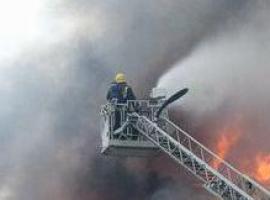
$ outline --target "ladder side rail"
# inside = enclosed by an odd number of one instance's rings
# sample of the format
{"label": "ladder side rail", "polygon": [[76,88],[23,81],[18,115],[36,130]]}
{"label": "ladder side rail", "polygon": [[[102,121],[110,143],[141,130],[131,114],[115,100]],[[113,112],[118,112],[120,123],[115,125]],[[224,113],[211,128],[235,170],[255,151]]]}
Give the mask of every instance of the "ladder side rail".
{"label": "ladder side rail", "polygon": [[202,144],[194,138],[191,136],[185,131],[170,121],[164,118],[162,119],[165,120],[168,124],[173,126],[174,128],[179,130],[179,132],[183,134],[188,138],[201,147],[204,151],[208,153],[212,156],[219,161],[220,161],[225,164],[225,165],[230,167],[234,171],[242,175],[243,177],[243,174],[239,171],[236,169],[231,165],[222,159],[210,150],[207,148]]}
{"label": "ladder side rail", "polygon": [[172,126],[168,125],[167,121],[159,121],[158,124],[162,123],[166,123],[166,126],[163,126],[163,127],[159,125],[159,129],[160,128],[166,132],[175,139],[192,152],[204,161],[207,162],[207,160],[210,160],[209,156],[205,155],[205,154],[202,149],[200,144],[192,138],[185,134],[184,134],[180,131]]}
{"label": "ladder side rail", "polygon": [[[209,171],[217,177],[219,178],[238,193],[247,199],[254,199],[251,197],[237,186],[225,177],[224,176],[220,174],[210,166],[202,160],[196,156],[185,147],[180,144],[173,138],[161,129],[154,123],[150,121],[150,120],[143,116],[140,116],[137,114],[138,119],[136,123],[136,127],[149,139],[153,142],[160,147],[159,143],[155,140],[149,135],[148,134],[148,130],[151,125],[155,130],[155,132],[157,132],[162,135],[162,136],[168,138],[176,147],[177,145],[179,149],[184,152],[188,155],[192,156],[192,158],[202,165],[200,166],[205,166]],[[198,176],[192,169],[189,169],[191,172],[202,180],[205,181],[202,177]],[[172,157],[172,154],[162,147],[160,148]],[[179,163],[179,160],[174,157],[174,159],[176,159]]]}
{"label": "ladder side rail", "polygon": [[180,157],[177,157],[173,155],[170,151],[161,145],[160,145],[158,141],[152,138],[153,137],[146,136],[146,137],[160,148],[173,159],[180,164],[194,175],[199,179],[204,182],[205,181],[203,177],[201,176],[200,176],[194,172],[194,169],[189,167],[183,163],[183,151],[180,150],[179,153],[180,151]]}
{"label": "ladder side rail", "polygon": [[[180,141],[180,144],[184,146],[190,151],[203,161],[208,164],[209,162],[209,161],[213,160],[213,159],[210,154],[206,154],[208,153],[203,150],[205,149],[202,149],[200,144],[197,142],[193,140],[185,135],[178,131],[173,131],[173,134],[168,134],[171,136],[178,141],[179,141],[178,138],[182,138],[182,141]],[[165,132],[169,133],[171,132],[170,129],[167,129],[163,131],[167,131]],[[174,128],[173,130],[175,130]]]}
{"label": "ladder side rail", "polygon": [[265,194],[266,198],[268,197],[270,200],[270,192],[267,190],[262,186],[252,179],[235,168],[232,165],[225,161],[208,149],[203,145],[191,136],[185,131],[179,127],[169,120],[165,118],[161,118],[165,121],[171,126],[180,131],[177,133],[183,134],[192,141],[201,147],[203,150],[205,152],[212,156],[218,163],[219,161],[219,165],[225,165],[227,169],[225,170],[228,172],[224,173],[226,174],[222,173],[224,176],[235,184],[243,190],[247,192],[249,192],[247,188],[246,189],[245,184],[249,182],[255,187],[258,192]]}
{"label": "ladder side rail", "polygon": [[[162,146],[159,139],[163,137],[158,135],[156,127],[148,128],[150,127],[146,124],[142,125],[138,125],[140,124],[138,123],[135,125],[137,129],[143,133],[148,139],[158,146],[166,153],[172,158],[176,161],[182,164],[183,160],[183,154],[184,152],[187,156],[189,153],[189,151],[187,150],[179,150],[179,158],[181,159],[177,159],[177,157],[173,156],[172,152],[170,152],[170,146],[167,150],[164,146]],[[196,176],[203,181],[205,181],[203,177],[199,176],[197,175],[199,174],[194,174],[194,170],[192,168],[185,165],[182,165]],[[164,136],[167,137],[167,136],[168,135]],[[153,138],[157,137],[156,138],[156,139]],[[185,148],[184,146],[183,148]],[[148,131],[149,130],[151,131]],[[149,133],[146,133],[147,132]],[[177,145],[176,146],[177,148]]]}
{"label": "ladder side rail", "polygon": [[[189,169],[188,167],[189,171],[194,172],[192,173],[198,177],[196,173],[196,171],[195,171],[190,168]],[[218,180],[219,180],[220,184],[221,183],[221,179],[222,180],[221,178],[220,180],[218,176],[214,177]],[[250,199],[251,199],[251,197],[247,198]],[[166,153],[168,153],[167,151]],[[201,176],[200,178],[202,178]],[[232,197],[231,199],[233,199]],[[147,130],[147,129],[146,128],[146,130]],[[164,148],[163,149],[164,151]],[[170,156],[171,156],[171,155],[170,154]],[[186,167],[186,166],[185,165],[185,167]],[[191,166],[190,165],[190,167],[191,167]],[[224,177],[223,178],[224,180]],[[242,195],[243,195],[243,194],[242,193]],[[239,195],[238,194],[238,196],[239,196]]]}

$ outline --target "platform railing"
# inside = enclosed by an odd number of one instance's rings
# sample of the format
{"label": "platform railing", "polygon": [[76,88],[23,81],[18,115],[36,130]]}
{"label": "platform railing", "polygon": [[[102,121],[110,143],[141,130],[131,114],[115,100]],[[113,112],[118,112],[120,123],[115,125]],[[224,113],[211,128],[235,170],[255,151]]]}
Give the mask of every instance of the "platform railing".
{"label": "platform railing", "polygon": [[[130,118],[127,117],[128,114],[135,112],[139,114],[148,118],[153,121],[155,120],[155,114],[162,104],[164,100],[129,100],[125,103],[119,103],[115,100],[114,100],[102,106],[101,105],[101,109],[100,113],[103,118],[103,124],[108,122],[108,129],[109,129],[107,133],[110,139],[121,140],[131,140],[144,141],[147,139],[143,135],[139,134],[133,127],[128,125]],[[125,131],[115,134],[115,131],[119,128],[124,126],[127,125],[124,130]],[[168,116],[167,110],[165,110],[163,116]]]}

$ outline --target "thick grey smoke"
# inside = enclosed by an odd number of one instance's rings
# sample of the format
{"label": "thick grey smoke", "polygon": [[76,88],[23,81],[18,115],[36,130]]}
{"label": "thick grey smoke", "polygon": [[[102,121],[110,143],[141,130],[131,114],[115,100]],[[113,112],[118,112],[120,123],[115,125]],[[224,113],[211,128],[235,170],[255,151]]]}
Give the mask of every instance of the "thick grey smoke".
{"label": "thick grey smoke", "polygon": [[236,165],[246,171],[249,175],[253,175],[255,159],[259,152],[268,155],[270,151],[269,145],[267,141],[269,141],[269,104],[270,96],[268,92],[270,85],[268,75],[270,71],[269,65],[270,61],[269,57],[270,49],[270,27],[269,23],[270,15],[268,11],[270,7],[269,1],[258,1],[248,4],[245,12],[240,19],[233,20],[217,33],[215,37],[203,41],[184,59],[180,61],[159,80],[158,86],[168,88],[173,91],[183,87],[189,87],[191,92],[184,100],[181,106],[182,112],[189,113],[189,118],[193,124],[202,135],[205,130],[201,128],[208,125],[203,140],[211,146],[212,140],[208,138],[214,138],[224,126],[234,126],[235,121],[242,131],[241,138],[231,151],[230,156],[238,159],[232,159]]}
{"label": "thick grey smoke", "polygon": [[[240,17],[249,9],[256,15],[261,9],[255,12],[253,7],[246,7],[247,1],[218,1],[213,0],[167,1],[105,1],[68,0],[70,1],[49,1],[43,15],[47,16],[50,29],[48,37],[28,46],[22,53],[8,62],[1,61],[0,90],[1,97],[0,128],[0,178],[0,200],[34,200],[61,199],[66,200],[79,199],[83,200],[132,199],[148,199],[155,200],[184,198],[196,189],[193,199],[208,199],[212,198],[199,189],[192,188],[193,180],[181,180],[181,176],[172,161],[165,157],[153,159],[138,160],[117,158],[105,158],[99,155],[99,105],[103,103],[107,87],[117,70],[124,71],[138,96],[144,96],[153,87],[159,76],[179,60],[191,55],[199,54],[205,51],[201,48],[211,49],[210,42],[206,48],[203,41],[211,40],[213,45],[218,44],[223,45],[223,39],[231,36],[222,36],[222,30],[231,28],[222,25]],[[168,86],[170,82],[166,77],[159,82]],[[194,71],[192,65],[189,70]]]}

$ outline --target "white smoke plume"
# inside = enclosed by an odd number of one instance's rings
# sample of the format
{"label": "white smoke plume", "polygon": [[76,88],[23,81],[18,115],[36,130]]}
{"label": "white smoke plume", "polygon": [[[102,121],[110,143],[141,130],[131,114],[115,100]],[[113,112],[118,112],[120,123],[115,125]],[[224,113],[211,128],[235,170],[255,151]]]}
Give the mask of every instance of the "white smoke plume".
{"label": "white smoke plume", "polygon": [[[198,135],[206,144],[211,146],[213,142],[212,138],[218,133],[217,129],[220,129],[228,123],[233,125],[234,121],[240,120],[243,125],[243,133],[237,145],[230,149],[231,153],[230,157],[234,157],[234,165],[245,170],[248,165],[254,167],[255,158],[258,153],[269,154],[270,150],[268,142],[269,140],[269,104],[270,96],[268,92],[270,85],[270,81],[268,77],[270,70],[269,66],[270,62],[269,56],[270,50],[270,27],[269,23],[270,16],[268,12],[270,5],[268,1],[259,1],[248,4],[242,17],[230,21],[214,36],[207,40],[203,40],[186,58],[181,60],[159,80],[158,86],[168,88],[172,92],[180,88],[185,87],[190,88],[190,93],[181,103],[181,110],[185,113],[189,113],[190,126],[197,127]],[[208,126],[206,135],[200,135],[200,127]],[[245,171],[245,172],[252,176],[252,169]],[[202,134],[206,131],[201,128]],[[180,108],[178,103],[176,109]],[[180,111],[177,115],[181,115]]]}

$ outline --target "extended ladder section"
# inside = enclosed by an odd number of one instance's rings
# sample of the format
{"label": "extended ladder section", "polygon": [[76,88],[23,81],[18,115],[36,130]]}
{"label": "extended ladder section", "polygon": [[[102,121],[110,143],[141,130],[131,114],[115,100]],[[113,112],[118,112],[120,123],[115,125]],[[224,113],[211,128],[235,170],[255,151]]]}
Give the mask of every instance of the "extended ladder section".
{"label": "extended ladder section", "polygon": [[148,118],[137,113],[133,111],[133,113],[128,114],[128,121],[142,134],[178,163],[180,164],[188,170],[199,179],[203,182],[204,188],[221,199],[226,200],[270,200],[270,192],[256,182],[234,168],[229,164],[220,158],[211,151],[205,147],[183,130],[167,119],[165,118],[161,118],[156,121],[152,121]]}

